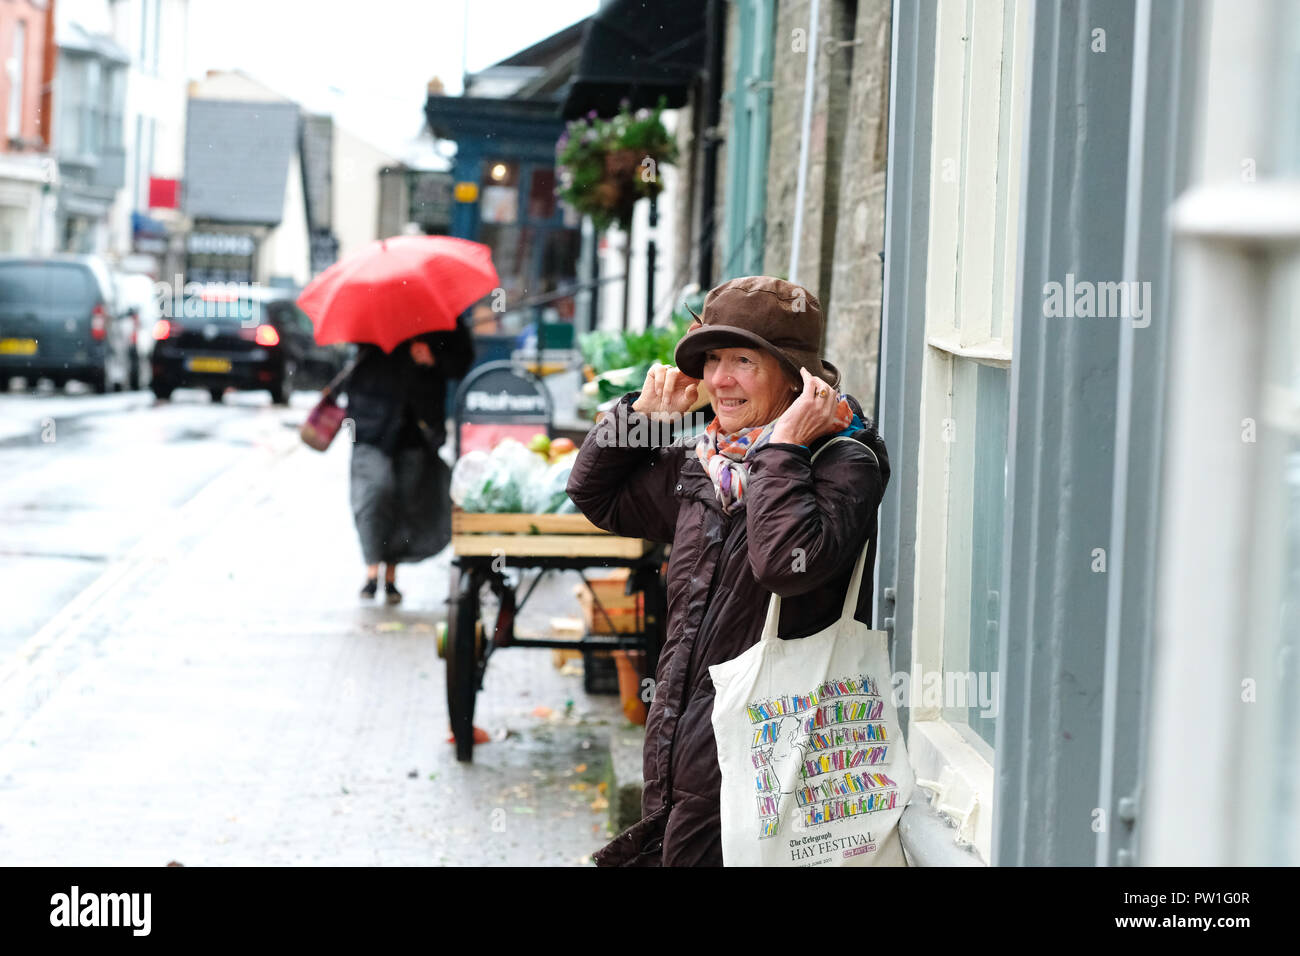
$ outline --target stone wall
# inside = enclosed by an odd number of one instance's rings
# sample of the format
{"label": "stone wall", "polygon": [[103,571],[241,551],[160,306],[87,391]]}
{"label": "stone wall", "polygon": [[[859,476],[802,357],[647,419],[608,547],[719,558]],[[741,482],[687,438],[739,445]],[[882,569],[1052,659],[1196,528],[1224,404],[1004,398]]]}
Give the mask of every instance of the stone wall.
{"label": "stone wall", "polygon": [[[813,50],[810,25],[811,0],[793,0],[779,4],[774,50],[773,131],[768,172],[766,273],[796,280],[819,296],[827,319],[826,354],[843,372],[843,387],[873,411],[880,321],[881,289],[880,251],[883,247],[886,108],[888,97],[890,3],[885,0],[824,0],[819,4],[817,48]],[[814,87],[797,275],[791,276],[807,57],[815,56]]]}
{"label": "stone wall", "polygon": [[712,222],[714,240],[712,272],[715,286],[721,281],[724,258],[728,241],[726,230],[726,206],[729,188],[727,173],[730,146],[728,139],[731,130],[733,107],[731,96],[736,67],[739,36],[738,16],[731,3],[723,4],[726,39],[722,66],[723,90],[720,107],[718,130],[723,138],[716,153],[717,171],[717,182]]}
{"label": "stone wall", "polygon": [[[683,284],[695,282],[698,274],[699,224],[696,219],[699,200],[702,195],[702,167],[703,155],[699,129],[702,110],[691,104],[678,109],[675,137],[679,155],[677,187],[673,195],[675,206],[673,221],[675,232],[672,261],[668,263],[674,294]],[[698,84],[693,103],[703,96],[702,84]]]}
{"label": "stone wall", "polygon": [[[820,0],[817,50],[812,49],[810,25],[811,0],[779,0],[774,24],[770,140],[766,191],[767,209],[763,261],[765,273],[790,279],[807,57],[815,55],[814,94],[797,279],[820,297],[827,319],[825,354],[843,373],[842,389],[855,395],[873,416],[881,317],[887,122],[891,5],[889,0]],[[689,228],[690,240],[678,244],[679,257],[696,256],[703,228],[714,228],[714,277],[720,281],[728,237],[725,228],[728,193],[727,160],[730,144],[724,140],[718,151],[717,193],[712,215],[681,216],[679,228]],[[725,137],[731,132],[733,81],[737,55],[738,15],[732,3],[723,6],[726,23],[723,96],[719,129]],[[684,159],[693,150],[697,163],[703,132],[693,116],[678,133]],[[679,208],[700,202],[698,165],[690,174],[692,197],[680,200]]]}
{"label": "stone wall", "polygon": [[860,0],[855,35],[860,44],[853,48],[852,77],[843,151],[844,159],[837,184],[834,253],[830,260],[830,307],[827,318],[826,354],[843,372],[842,390],[854,394],[874,417],[883,287],[882,253],[884,237],[890,50],[890,4],[881,0]]}

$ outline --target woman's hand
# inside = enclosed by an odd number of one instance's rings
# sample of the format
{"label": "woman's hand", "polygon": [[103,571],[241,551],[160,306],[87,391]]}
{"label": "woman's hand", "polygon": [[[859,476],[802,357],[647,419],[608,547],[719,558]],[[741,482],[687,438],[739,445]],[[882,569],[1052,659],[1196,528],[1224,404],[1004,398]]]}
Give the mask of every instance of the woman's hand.
{"label": "woman's hand", "polygon": [[771,443],[788,443],[807,446],[818,437],[839,430],[836,420],[838,403],[836,390],[818,378],[812,376],[801,366],[800,373],[804,382],[804,390],[778,419],[770,439]]}
{"label": "woman's hand", "polygon": [[435,363],[435,358],[428,344],[424,342],[416,341],[411,343],[410,348],[410,353],[413,360],[418,364],[432,367]]}
{"label": "woman's hand", "polygon": [[658,420],[674,417],[683,417],[698,401],[700,380],[688,376],[675,367],[655,363],[648,372],[640,396],[632,406],[632,410]]}

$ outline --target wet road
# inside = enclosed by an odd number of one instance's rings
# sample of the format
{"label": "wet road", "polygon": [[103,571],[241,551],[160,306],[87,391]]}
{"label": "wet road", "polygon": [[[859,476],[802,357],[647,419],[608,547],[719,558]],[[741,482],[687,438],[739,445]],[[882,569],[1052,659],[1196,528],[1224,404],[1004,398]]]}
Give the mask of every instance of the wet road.
{"label": "wet road", "polygon": [[172,402],[157,404],[148,392],[96,396],[83,392],[66,395],[46,390],[33,394],[8,393],[0,397],[0,578],[7,593],[21,600],[8,600],[0,628],[0,656],[6,656],[104,571],[110,561],[123,558],[150,529],[166,524],[171,514],[238,459],[248,448],[269,442],[268,432],[286,428],[281,423],[303,413],[271,408],[263,394],[229,395],[224,405],[214,405],[204,391],[178,392]]}
{"label": "wet road", "polygon": [[[516,650],[493,657],[476,720],[497,737],[461,766],[448,745],[443,670],[433,644],[434,625],[445,613],[447,554],[398,572],[406,600],[399,608],[359,602],[360,557],[346,504],[349,449],[341,441],[323,456],[302,447],[295,430],[314,397],[303,392],[289,409],[273,408],[264,394],[236,395],[215,406],[204,392],[178,391],[169,404],[144,393],[110,395],[8,394],[0,397],[0,566],[5,613],[0,621],[0,864],[472,864],[578,864],[607,839],[601,780],[608,764],[607,736],[619,712],[616,698],[586,698],[579,678],[553,669],[547,652]],[[567,612],[571,583],[535,597],[538,615]]]}

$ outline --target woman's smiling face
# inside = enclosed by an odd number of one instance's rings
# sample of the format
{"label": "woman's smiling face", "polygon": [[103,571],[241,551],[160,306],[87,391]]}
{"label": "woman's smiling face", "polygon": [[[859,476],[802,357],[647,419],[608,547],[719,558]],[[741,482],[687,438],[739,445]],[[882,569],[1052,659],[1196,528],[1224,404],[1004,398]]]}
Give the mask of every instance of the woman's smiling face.
{"label": "woman's smiling face", "polygon": [[728,433],[765,425],[779,417],[794,400],[797,394],[777,359],[765,350],[745,348],[718,348],[706,352],[702,379],[708,387],[721,432]]}

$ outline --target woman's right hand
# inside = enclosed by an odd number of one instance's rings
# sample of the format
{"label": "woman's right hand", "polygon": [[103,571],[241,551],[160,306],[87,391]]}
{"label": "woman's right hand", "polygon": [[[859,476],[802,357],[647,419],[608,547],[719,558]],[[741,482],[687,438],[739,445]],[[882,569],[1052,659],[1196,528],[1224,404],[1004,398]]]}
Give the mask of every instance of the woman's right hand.
{"label": "woman's right hand", "polygon": [[428,344],[422,341],[412,341],[410,347],[410,353],[413,360],[418,364],[426,366],[433,366],[435,363],[435,358]]}
{"label": "woman's right hand", "polygon": [[649,370],[640,395],[632,407],[633,411],[647,415],[654,419],[661,419],[684,416],[698,401],[700,380],[688,376],[675,367],[655,363]]}

